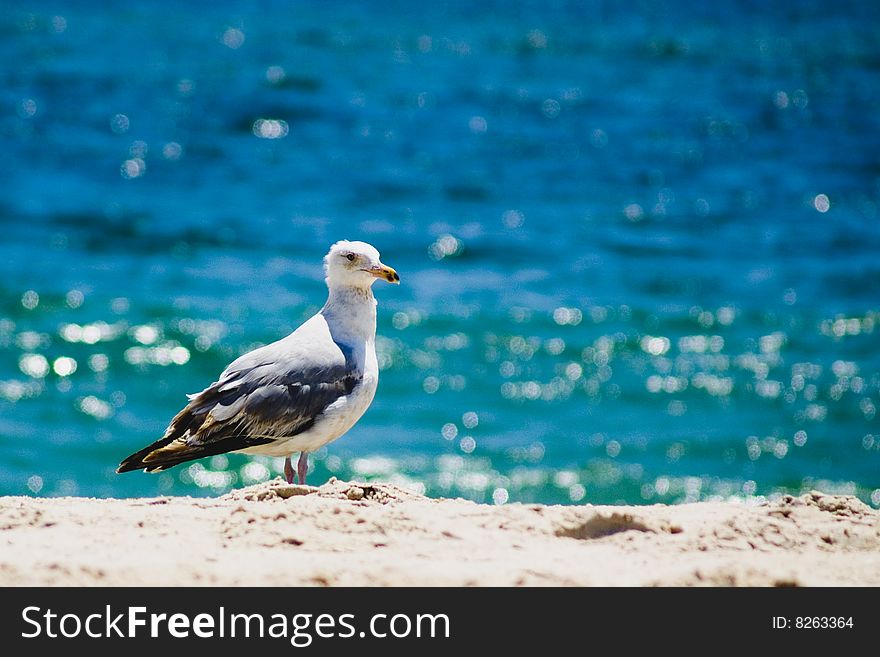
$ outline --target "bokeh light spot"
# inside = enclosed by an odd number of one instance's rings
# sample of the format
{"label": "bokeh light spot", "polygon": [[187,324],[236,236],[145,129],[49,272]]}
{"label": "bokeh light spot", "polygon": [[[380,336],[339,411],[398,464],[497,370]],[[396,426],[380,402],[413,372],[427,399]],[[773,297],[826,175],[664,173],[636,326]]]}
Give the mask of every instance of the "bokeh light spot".
{"label": "bokeh light spot", "polygon": [[221,38],[222,44],[231,49],[239,49],[244,43],[245,39],[245,35],[243,31],[237,28],[229,27],[224,32]]}
{"label": "bokeh light spot", "polygon": [[119,113],[113,116],[110,121],[110,126],[112,131],[117,134],[122,134],[128,131],[130,127],[130,119],[124,114]]}

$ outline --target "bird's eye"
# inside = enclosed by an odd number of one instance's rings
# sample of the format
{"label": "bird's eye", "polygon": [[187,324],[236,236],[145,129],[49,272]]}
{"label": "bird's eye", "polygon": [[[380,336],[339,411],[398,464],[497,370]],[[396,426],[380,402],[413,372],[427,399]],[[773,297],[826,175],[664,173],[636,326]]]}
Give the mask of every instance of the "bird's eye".
{"label": "bird's eye", "polygon": [[345,255],[346,259],[350,262],[352,262],[355,260],[356,256],[352,253],[349,253]]}

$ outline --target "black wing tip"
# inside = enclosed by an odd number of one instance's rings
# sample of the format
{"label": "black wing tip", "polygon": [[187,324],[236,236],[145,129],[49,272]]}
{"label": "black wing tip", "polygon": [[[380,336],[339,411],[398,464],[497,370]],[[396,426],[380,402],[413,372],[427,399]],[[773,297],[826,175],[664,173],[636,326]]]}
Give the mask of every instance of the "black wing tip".
{"label": "black wing tip", "polygon": [[116,470],[117,475],[127,472],[144,469],[147,467],[140,458],[136,458],[137,455],[132,455],[122,461]]}
{"label": "black wing tip", "polygon": [[[116,470],[117,474],[139,470],[143,470],[147,472],[151,472],[163,469],[171,466],[166,462],[156,463],[152,463],[150,457],[167,444],[168,440],[162,439],[123,459]],[[173,462],[171,465],[177,464]]]}
{"label": "black wing tip", "polygon": [[185,453],[178,456],[166,457],[162,459],[157,459],[156,462],[148,458],[158,450],[152,450],[144,454],[143,452],[139,452],[128,457],[122,461],[116,470],[117,474],[140,470],[149,473],[157,473],[184,462],[198,458],[200,456]]}

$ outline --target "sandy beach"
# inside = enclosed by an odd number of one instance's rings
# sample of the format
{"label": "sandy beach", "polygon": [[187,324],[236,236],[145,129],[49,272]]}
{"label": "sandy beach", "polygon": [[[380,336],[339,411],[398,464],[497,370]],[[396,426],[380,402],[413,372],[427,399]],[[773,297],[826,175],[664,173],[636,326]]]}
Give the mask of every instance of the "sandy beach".
{"label": "sandy beach", "polygon": [[546,506],[534,504],[482,505],[458,499],[429,499],[388,484],[345,482],[333,479],[319,487],[295,486],[277,479],[216,498],[161,497],[148,499],[0,498],[0,585],[163,585],[297,585],[606,586],[773,586],[880,585],[880,512],[851,497],[812,493],[763,504],[701,503],[672,506]]}

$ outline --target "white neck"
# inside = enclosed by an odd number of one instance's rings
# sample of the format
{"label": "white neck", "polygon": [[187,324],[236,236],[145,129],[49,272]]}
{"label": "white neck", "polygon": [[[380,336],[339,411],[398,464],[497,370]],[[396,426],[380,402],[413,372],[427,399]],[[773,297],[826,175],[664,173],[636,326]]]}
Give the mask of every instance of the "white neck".
{"label": "white neck", "polygon": [[370,287],[330,286],[327,301],[320,312],[326,319],[334,340],[350,345],[354,345],[359,342],[374,343],[376,331],[376,302]]}

